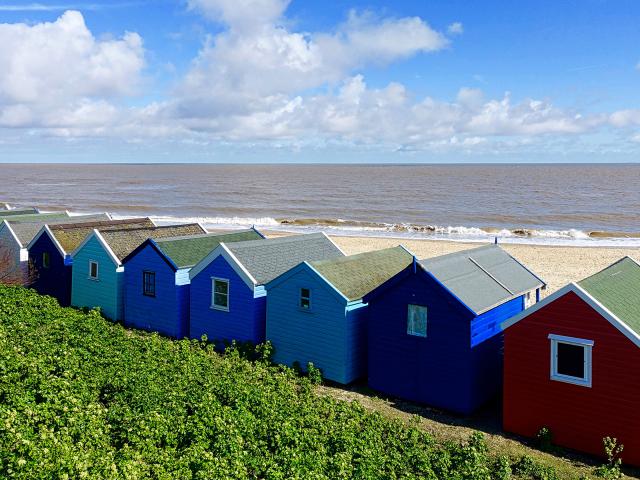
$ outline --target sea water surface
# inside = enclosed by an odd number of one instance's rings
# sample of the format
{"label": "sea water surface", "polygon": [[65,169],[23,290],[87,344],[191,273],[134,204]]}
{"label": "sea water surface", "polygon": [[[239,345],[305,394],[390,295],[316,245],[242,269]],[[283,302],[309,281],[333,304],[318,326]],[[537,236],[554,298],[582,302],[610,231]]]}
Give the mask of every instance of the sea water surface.
{"label": "sea water surface", "polygon": [[501,241],[591,245],[640,245],[640,164],[446,165],[273,165],[115,164],[0,164],[0,201],[19,206],[35,205],[44,210],[67,209],[75,213],[107,211],[118,217],[148,215],[160,223],[199,221],[212,229],[254,225],[265,229],[301,232],[323,230],[328,233],[486,241],[498,236]]}

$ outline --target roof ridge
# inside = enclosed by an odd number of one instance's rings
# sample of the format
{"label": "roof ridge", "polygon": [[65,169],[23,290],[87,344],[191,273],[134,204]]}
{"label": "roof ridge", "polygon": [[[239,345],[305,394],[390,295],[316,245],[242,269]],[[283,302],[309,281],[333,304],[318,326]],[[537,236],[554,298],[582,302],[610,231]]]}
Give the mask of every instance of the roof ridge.
{"label": "roof ridge", "polygon": [[199,226],[199,224],[194,222],[194,223],[183,224],[169,225],[142,227],[127,229],[117,229],[105,230],[100,233],[109,233],[109,234],[117,232],[122,232],[124,231],[129,232],[133,232],[149,230],[156,230],[172,228],[180,227],[193,226]]}
{"label": "roof ridge", "polygon": [[368,251],[336,258],[330,259],[320,260],[308,262],[311,266],[319,266],[331,264],[343,263],[347,263],[359,260],[360,259],[395,250],[401,250],[409,256],[413,256],[410,252],[405,249],[402,245],[398,245],[393,247],[388,247],[381,249]]}
{"label": "roof ridge", "polygon": [[483,250],[487,250],[491,249],[498,248],[503,251],[505,251],[501,246],[497,244],[491,243],[492,244],[483,245],[469,249],[465,249],[436,256],[422,259],[418,259],[418,263],[433,261],[454,257],[461,256],[470,256],[473,252],[477,252]]}
{"label": "roof ridge", "polygon": [[283,237],[269,238],[237,242],[227,245],[229,247],[233,246],[234,248],[239,247],[243,247],[257,245],[263,246],[284,243],[296,242],[298,241],[315,238],[326,238],[331,241],[323,232],[314,233],[282,236]]}
{"label": "roof ridge", "polygon": [[[156,243],[160,243],[173,241],[193,239],[208,237],[223,237],[236,234],[241,234],[245,233],[254,232],[254,229],[245,229],[241,230],[236,230],[224,233],[209,232],[205,233],[185,235],[181,236],[165,237],[153,239]],[[173,227],[179,227],[183,225],[173,225]],[[192,225],[191,223],[186,225]]]}
{"label": "roof ridge", "polygon": [[[96,220],[84,222],[53,223],[49,225],[55,229],[71,229],[88,228],[96,226],[102,226],[123,225],[139,223],[150,220],[148,217],[140,217],[138,218],[115,220]],[[99,216],[103,214],[95,214]],[[144,228],[150,228],[149,226]]]}

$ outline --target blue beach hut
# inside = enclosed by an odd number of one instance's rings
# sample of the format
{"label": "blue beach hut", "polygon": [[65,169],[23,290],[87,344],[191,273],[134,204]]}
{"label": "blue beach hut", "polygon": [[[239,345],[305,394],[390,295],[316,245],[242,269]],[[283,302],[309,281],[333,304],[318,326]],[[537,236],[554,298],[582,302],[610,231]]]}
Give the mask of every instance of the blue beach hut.
{"label": "blue beach hut", "polygon": [[177,338],[188,337],[190,301],[190,284],[189,271],[192,267],[224,241],[230,244],[234,242],[253,240],[264,240],[263,236],[254,228],[230,233],[197,235],[173,238],[155,239],[147,240],[124,259],[125,283],[125,325],[157,332]]}
{"label": "blue beach hut", "polygon": [[124,318],[124,272],[123,259],[150,237],[171,237],[204,233],[205,229],[198,223],[181,225],[135,227],[123,229],[94,229],[84,240],[73,253],[72,288],[72,305],[79,307],[100,308],[105,317],[118,321]]}
{"label": "blue beach hut", "polygon": [[304,368],[309,361],[322,370],[324,378],[343,384],[348,384],[366,375],[366,335],[368,308],[362,297],[412,264],[413,255],[401,246],[322,261],[305,262],[289,270],[267,284],[267,305],[266,338],[274,344],[274,361],[291,366],[296,361]]}
{"label": "blue beach hut", "polygon": [[344,253],[323,233],[296,235],[258,241],[239,242],[231,244],[223,243],[208,255],[190,271],[191,288],[190,334],[192,338],[199,338],[205,335],[212,341],[232,340],[262,343],[265,339],[266,303],[266,284],[286,271],[302,262],[343,257]]}
{"label": "blue beach hut", "polygon": [[123,228],[132,223],[138,225],[142,222],[151,222],[147,219],[123,220],[106,220],[77,223],[46,223],[29,243],[27,247],[29,260],[29,266],[33,280],[31,286],[41,294],[54,296],[62,306],[69,306],[71,299],[72,259],[71,253],[94,228]]}
{"label": "blue beach hut", "polygon": [[499,393],[502,374],[502,337],[501,323],[521,311],[539,298],[539,292],[545,285],[542,280],[497,245],[490,245],[416,262],[366,296],[365,301],[369,303],[368,346],[368,383],[371,388],[401,398],[464,414],[471,413]]}

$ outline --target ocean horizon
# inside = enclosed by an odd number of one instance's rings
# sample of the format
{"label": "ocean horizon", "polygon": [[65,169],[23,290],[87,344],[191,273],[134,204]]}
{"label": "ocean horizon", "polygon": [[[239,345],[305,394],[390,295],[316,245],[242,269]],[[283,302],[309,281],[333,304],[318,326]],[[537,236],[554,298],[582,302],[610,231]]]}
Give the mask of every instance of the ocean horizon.
{"label": "ocean horizon", "polygon": [[72,213],[110,212],[117,218],[149,216],[159,223],[197,221],[212,229],[255,225],[261,229],[297,232],[325,231],[330,234],[486,242],[498,237],[501,242],[605,246],[640,246],[640,164],[572,164],[245,164],[175,164],[171,163],[87,164],[0,164],[1,177],[15,179],[0,186],[0,201],[19,206],[35,205],[44,210],[68,209]]}

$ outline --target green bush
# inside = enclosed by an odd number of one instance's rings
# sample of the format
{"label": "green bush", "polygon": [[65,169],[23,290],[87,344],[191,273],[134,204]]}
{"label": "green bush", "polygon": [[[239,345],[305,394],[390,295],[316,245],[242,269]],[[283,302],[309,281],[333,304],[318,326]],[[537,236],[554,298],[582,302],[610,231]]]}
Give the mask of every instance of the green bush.
{"label": "green bush", "polygon": [[358,402],[344,402],[317,395],[311,378],[298,376],[293,369],[270,365],[271,347],[253,349],[258,361],[247,360],[245,349],[229,348],[223,356],[210,344],[197,340],[173,341],[156,335],[129,330],[101,318],[99,313],[60,308],[54,300],[24,289],[0,286],[0,478],[39,479],[62,478],[182,479],[253,478],[277,479],[404,478],[424,479],[508,478],[509,461],[492,459],[480,434],[461,444],[437,443],[428,433],[365,410]]}

